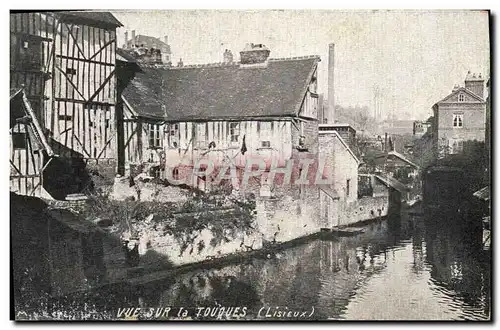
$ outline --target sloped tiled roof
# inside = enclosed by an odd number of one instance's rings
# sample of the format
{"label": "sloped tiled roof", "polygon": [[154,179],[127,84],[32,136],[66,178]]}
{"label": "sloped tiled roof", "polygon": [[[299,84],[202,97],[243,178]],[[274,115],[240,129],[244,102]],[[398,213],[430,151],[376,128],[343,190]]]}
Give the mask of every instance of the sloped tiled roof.
{"label": "sloped tiled roof", "polygon": [[407,186],[396,179],[388,176],[375,175],[375,177],[386,185],[393,188],[398,191],[401,192],[409,191],[410,190]]}
{"label": "sloped tiled roof", "polygon": [[166,112],[166,119],[170,121],[183,121],[203,119],[226,119],[246,117],[261,117],[294,116],[298,114],[310,80],[316,68],[319,57],[310,57],[283,59],[269,59],[267,66],[247,67],[237,64],[226,64],[184,67],[180,68],[165,68],[143,67],[125,89],[123,95],[126,100],[139,115],[161,117]]}
{"label": "sloped tiled roof", "polygon": [[419,167],[418,165],[411,161],[403,155],[398,152],[394,150],[393,150],[389,152],[388,151],[388,156],[393,156],[397,158],[415,168],[418,169]]}
{"label": "sloped tiled roof", "polygon": [[65,11],[56,13],[63,18],[71,20],[78,20],[89,21],[98,25],[102,24],[113,27],[121,27],[124,25],[117,20],[115,16],[109,12],[89,11]]}

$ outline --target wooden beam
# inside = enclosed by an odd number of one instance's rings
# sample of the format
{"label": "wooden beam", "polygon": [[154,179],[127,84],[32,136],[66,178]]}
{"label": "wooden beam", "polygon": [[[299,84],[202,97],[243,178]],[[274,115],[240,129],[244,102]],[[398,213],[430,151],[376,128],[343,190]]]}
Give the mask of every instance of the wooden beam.
{"label": "wooden beam", "polygon": [[[23,175],[20,171],[16,166],[12,160],[11,159],[9,160],[11,165],[20,176],[24,176]],[[12,175],[11,177],[13,177]],[[17,177],[16,175],[15,177]]]}
{"label": "wooden beam", "polygon": [[[72,32],[69,28],[67,23],[64,23],[64,24],[68,30],[68,35],[72,37],[74,42],[75,43],[80,54],[85,60],[86,58],[86,57],[83,52],[79,45],[77,40],[74,36]],[[61,25],[61,36],[62,34],[62,23]]]}
{"label": "wooden beam", "polygon": [[102,154],[107,146],[111,141],[114,138],[112,137],[110,138],[109,138],[107,142],[105,144],[100,152],[97,157],[98,160]]}
{"label": "wooden beam", "polygon": [[[99,87],[89,99],[88,102],[92,102],[94,98],[98,95],[109,81],[114,75],[115,73],[115,69],[113,69],[113,70],[108,77],[104,80]],[[95,71],[94,72],[95,74]]]}
{"label": "wooden beam", "polygon": [[33,175],[22,175],[18,176],[12,175],[11,174],[10,179],[19,178],[39,178],[40,176],[40,174],[37,174]]}
{"label": "wooden beam", "polygon": [[[115,39],[111,39],[111,40],[104,44],[94,55],[89,58],[89,60],[91,60],[101,53],[104,49],[115,41]],[[113,63],[112,65],[114,65]]]}
{"label": "wooden beam", "polygon": [[79,91],[75,85],[72,81],[73,80],[69,79],[65,72],[58,66],[56,65],[53,66],[61,72],[61,73],[73,87],[86,103],[87,101],[80,91]]}
{"label": "wooden beam", "polygon": [[77,142],[81,145],[82,149],[87,155],[90,158],[92,158],[90,154],[87,151],[85,147],[82,143],[78,138],[77,136],[73,134],[73,135]]}
{"label": "wooden beam", "polygon": [[54,101],[63,102],[70,102],[87,105],[91,105],[108,106],[115,106],[115,104],[104,102],[95,101],[91,101],[72,99],[55,97],[54,100]]}

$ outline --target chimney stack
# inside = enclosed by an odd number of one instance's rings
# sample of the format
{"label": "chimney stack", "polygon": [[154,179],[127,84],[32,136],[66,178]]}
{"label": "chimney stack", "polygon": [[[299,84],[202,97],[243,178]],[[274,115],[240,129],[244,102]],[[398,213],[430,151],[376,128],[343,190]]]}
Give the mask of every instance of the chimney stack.
{"label": "chimney stack", "polygon": [[135,37],[136,39],[136,31],[134,30],[132,30],[132,36],[131,34],[132,43],[135,44],[136,42]]}
{"label": "chimney stack", "polygon": [[231,51],[227,49],[226,49],[223,55],[223,63],[228,64],[233,62],[233,55]]}
{"label": "chimney stack", "polygon": [[475,73],[471,74],[469,70],[468,72],[465,81],[465,88],[480,97],[484,99],[484,78],[482,78],[481,74],[477,75]]}
{"label": "chimney stack", "polygon": [[244,50],[240,52],[240,58],[241,64],[250,64],[265,63],[270,55],[270,51],[265,45],[261,44],[255,44],[251,43],[247,44]]}
{"label": "chimney stack", "polygon": [[125,31],[124,34],[124,48],[129,48],[127,47],[128,45],[128,31]]}
{"label": "chimney stack", "polygon": [[164,37],[164,43],[168,45],[168,37],[166,34]]}
{"label": "chimney stack", "polygon": [[334,122],[335,103],[334,86],[334,76],[335,54],[335,43],[330,43],[329,46],[328,69],[328,104],[326,113],[324,119],[326,123],[333,124]]}

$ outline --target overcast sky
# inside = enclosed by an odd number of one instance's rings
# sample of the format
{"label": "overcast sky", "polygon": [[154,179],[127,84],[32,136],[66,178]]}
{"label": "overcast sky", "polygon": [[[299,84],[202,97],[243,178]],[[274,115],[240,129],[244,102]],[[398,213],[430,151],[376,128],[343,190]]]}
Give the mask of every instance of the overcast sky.
{"label": "overcast sky", "polygon": [[262,10],[246,11],[196,10],[171,10],[166,11],[123,11],[113,12],[125,26],[117,31],[119,45],[123,44],[125,30],[136,30],[136,34],[142,34],[161,37],[168,35],[174,66],[181,57],[185,64],[193,64],[221,62],[224,49],[231,49],[237,61],[246,43],[264,43],[271,51],[271,57],[287,57],[309,55],[319,55],[321,59],[319,70],[319,90],[326,93],[327,87],[328,43],[335,43],[336,56],[335,65],[335,103],[345,106],[365,105],[373,109],[373,97],[375,86],[382,90],[385,108],[394,108],[395,114],[401,119],[424,119],[429,115],[432,105],[449,94],[455,84],[462,84],[468,70],[489,76],[489,53],[488,12],[474,11],[330,11],[320,10],[280,11]]}

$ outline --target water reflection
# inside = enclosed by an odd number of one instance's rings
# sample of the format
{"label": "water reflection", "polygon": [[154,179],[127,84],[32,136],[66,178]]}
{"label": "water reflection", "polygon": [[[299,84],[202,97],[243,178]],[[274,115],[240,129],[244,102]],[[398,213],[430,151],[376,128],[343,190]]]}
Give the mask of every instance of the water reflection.
{"label": "water reflection", "polygon": [[[483,258],[478,231],[458,226],[435,226],[423,217],[405,216],[365,225],[363,233],[347,237],[332,237],[315,240],[261,257],[248,259],[241,263],[207,269],[195,270],[139,286],[111,284],[93,290],[94,285],[105,283],[108,273],[102,250],[102,240],[97,236],[57,232],[58,239],[51,242],[51,255],[58,255],[58,260],[52,258],[51,293],[58,291],[58,298],[52,300],[52,306],[61,306],[65,310],[73,309],[78,316],[83,309],[101,313],[92,317],[114,317],[118,308],[131,307],[185,307],[194,312],[197,306],[245,306],[249,309],[245,317],[251,319],[257,318],[260,307],[285,308],[292,310],[311,310],[314,305],[314,315],[309,319],[377,319],[407,319],[411,320],[432,319],[490,319],[490,275],[489,260]],[[67,294],[76,289],[84,292]]]}

